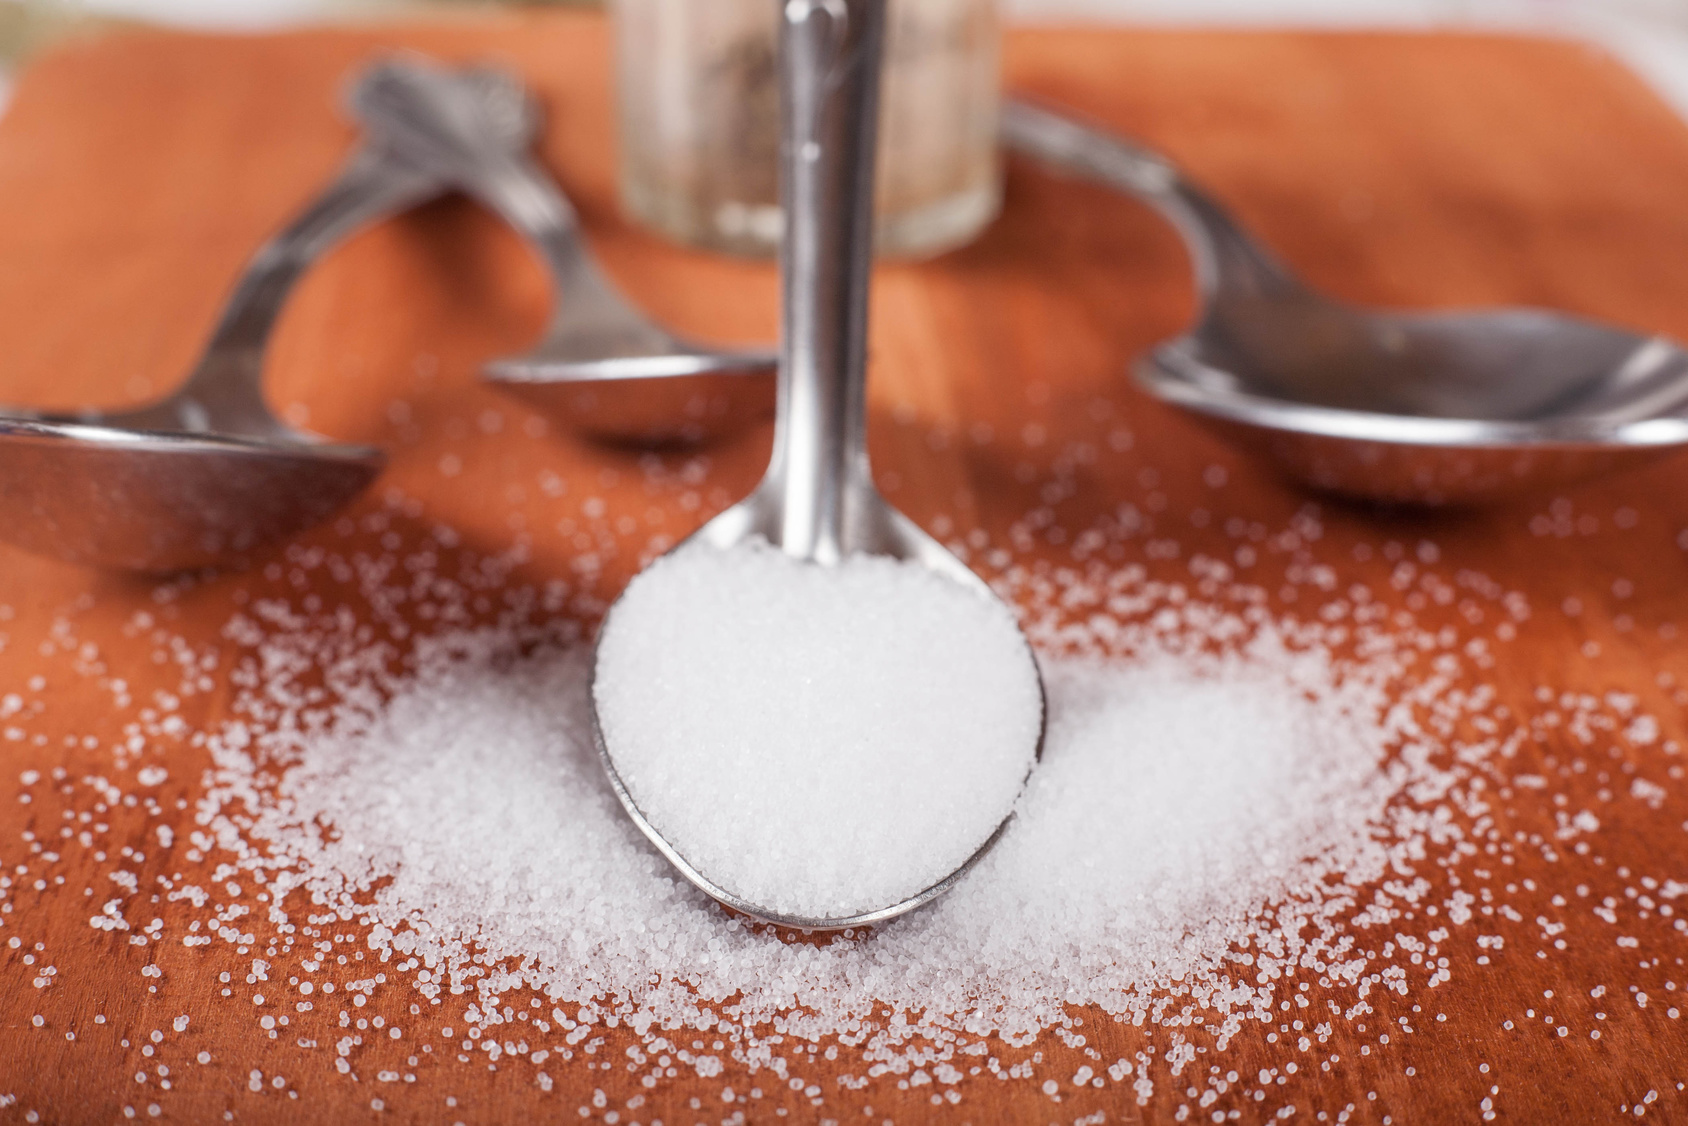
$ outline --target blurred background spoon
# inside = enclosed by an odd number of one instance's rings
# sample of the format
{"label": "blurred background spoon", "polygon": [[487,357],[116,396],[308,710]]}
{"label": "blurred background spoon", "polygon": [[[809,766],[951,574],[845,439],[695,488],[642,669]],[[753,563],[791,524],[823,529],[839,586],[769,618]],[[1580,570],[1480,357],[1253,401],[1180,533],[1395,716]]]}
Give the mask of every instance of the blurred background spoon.
{"label": "blurred background spoon", "polygon": [[[313,262],[357,229],[446,192],[447,181],[398,155],[374,129],[331,186],[292,223],[257,251],[229,299],[201,359],[180,389],[158,403],[126,410],[56,414],[0,407],[0,537],[30,550],[84,564],[152,572],[217,564],[321,522],[366,487],[385,465],[384,453],[369,446],[332,442],[288,425],[273,415],[262,394],[263,359],[269,336],[292,287]],[[354,115],[367,74],[354,83],[349,98]]]}
{"label": "blurred background spoon", "polygon": [[599,268],[584,243],[577,214],[552,177],[531,156],[540,113],[517,78],[495,68],[475,68],[466,83],[418,55],[404,55],[384,62],[360,96],[365,112],[381,121],[384,133],[413,158],[446,175],[454,185],[495,211],[534,245],[554,281],[554,310],[544,337],[528,354],[489,361],[484,370],[486,380],[561,418],[577,430],[605,441],[647,444],[700,441],[767,416],[773,409],[772,373],[778,361],[774,351],[717,348],[692,342],[660,328],[628,301]]}
{"label": "blurred background spoon", "polygon": [[1195,327],[1141,360],[1137,375],[1146,388],[1313,487],[1370,500],[1422,504],[1470,503],[1567,483],[1651,460],[1688,442],[1688,353],[1672,341],[1560,313],[1531,309],[1410,313],[1361,310],[1332,300],[1307,287],[1241,228],[1222,206],[1155,152],[1050,109],[1011,99],[1003,108],[1001,131],[1005,146],[1071,174],[1125,191],[1160,211],[1178,227],[1192,258],[1201,307]]}

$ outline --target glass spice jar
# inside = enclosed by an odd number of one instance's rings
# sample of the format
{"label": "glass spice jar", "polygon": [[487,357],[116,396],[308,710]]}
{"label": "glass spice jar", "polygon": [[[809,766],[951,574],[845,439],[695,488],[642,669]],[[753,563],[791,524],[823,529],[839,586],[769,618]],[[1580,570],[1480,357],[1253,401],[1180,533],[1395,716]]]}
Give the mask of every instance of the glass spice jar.
{"label": "glass spice jar", "polygon": [[[782,222],[778,199],[780,120],[775,44],[779,0],[613,0],[618,70],[621,196],[624,208],[637,221],[679,241],[740,254],[767,255],[777,251]],[[1001,199],[1001,168],[996,146],[1000,34],[996,0],[890,0],[877,169],[877,250],[885,255],[930,256],[968,242],[997,214]]]}

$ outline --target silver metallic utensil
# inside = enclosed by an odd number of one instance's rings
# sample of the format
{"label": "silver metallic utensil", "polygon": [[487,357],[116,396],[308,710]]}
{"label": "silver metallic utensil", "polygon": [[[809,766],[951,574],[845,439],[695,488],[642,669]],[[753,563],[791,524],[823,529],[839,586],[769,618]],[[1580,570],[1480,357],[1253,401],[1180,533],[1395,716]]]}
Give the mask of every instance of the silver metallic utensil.
{"label": "silver metallic utensil", "polygon": [[1050,110],[1012,99],[1004,105],[1000,132],[1007,147],[1075,175],[1127,192],[1159,211],[1179,229],[1191,256],[1203,307],[1194,328],[1143,358],[1136,372],[1143,386],[1313,487],[1370,500],[1422,504],[1470,503],[1567,483],[1642,463],[1688,443],[1688,353],[1673,342],[1558,313],[1531,309],[1420,313],[1366,311],[1338,303],[1309,289],[1241,228],[1223,207],[1157,153]]}
{"label": "silver metallic utensil", "polygon": [[422,162],[449,175],[454,185],[495,211],[533,244],[553,278],[555,301],[551,322],[541,342],[526,355],[492,360],[484,368],[485,379],[567,420],[572,427],[603,440],[647,444],[698,441],[772,413],[772,379],[777,357],[773,352],[720,349],[687,341],[655,325],[624,298],[596,264],[585,245],[576,213],[553,179],[532,158],[531,151],[540,114],[516,77],[492,68],[477,68],[471,89],[420,56],[407,55],[388,60],[366,102],[400,147]]}
{"label": "silver metallic utensil", "polygon": [[[262,397],[263,356],[269,335],[294,284],[314,261],[354,231],[447,191],[446,181],[397,156],[377,133],[371,133],[331,186],[289,226],[258,250],[229,299],[200,361],[181,388],[162,401],[128,411],[51,414],[5,407],[0,430],[0,537],[30,550],[84,564],[152,572],[216,564],[320,522],[365,488],[385,465],[382,451],[366,446],[331,442],[287,425],[273,415]],[[355,116],[359,87],[354,84],[350,99]]]}
{"label": "silver metallic utensil", "polygon": [[[705,524],[694,536],[720,550],[761,538],[802,560],[827,567],[857,552],[916,562],[992,600],[997,596],[971,570],[881,497],[872,481],[865,441],[866,336],[873,213],[873,167],[886,0],[788,0],[782,7],[780,47],[784,128],[782,191],[789,223],[782,251],[783,328],[773,455],[764,479],[750,496]],[[843,918],[792,917],[743,900],[699,871],[647,820],[624,784],[595,709],[596,742],[613,787],[635,823],[687,879],[717,900],[756,919],[812,930],[832,930],[881,922],[920,906],[948,890],[998,840],[1007,821],[997,826],[960,869],[904,901]],[[614,630],[613,606],[603,632]]]}

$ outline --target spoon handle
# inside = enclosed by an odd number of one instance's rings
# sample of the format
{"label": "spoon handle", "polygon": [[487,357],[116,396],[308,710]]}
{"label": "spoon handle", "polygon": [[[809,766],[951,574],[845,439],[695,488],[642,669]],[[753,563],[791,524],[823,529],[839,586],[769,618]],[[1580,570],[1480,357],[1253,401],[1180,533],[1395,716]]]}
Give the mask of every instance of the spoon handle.
{"label": "spoon handle", "polygon": [[399,56],[380,64],[358,94],[357,110],[369,127],[411,159],[448,177],[452,184],[498,214],[538,249],[558,291],[546,338],[590,339],[607,353],[659,350],[673,343],[670,337],[635,310],[596,264],[586,248],[577,211],[556,183],[529,154],[538,132],[538,113],[518,78],[500,70],[484,67],[455,71],[442,68],[418,56]]}
{"label": "spoon handle", "polygon": [[1018,98],[1005,98],[1000,112],[999,131],[1004,146],[1079,176],[1127,191],[1148,200],[1156,200],[1175,190],[1181,175],[1166,158],[1125,138],[1102,132],[1069,116]]}
{"label": "spoon handle", "polygon": [[679,341],[635,309],[588,252],[576,210],[553,179],[527,153],[508,153],[485,159],[458,180],[463,190],[497,213],[539,251],[553,280],[556,295],[542,350],[549,346],[564,360],[577,351],[589,356],[634,355],[685,350]]}
{"label": "spoon handle", "polygon": [[158,421],[173,428],[269,435],[282,429],[264,404],[261,387],[264,349],[281,308],[301,274],[319,257],[361,226],[429,199],[445,190],[442,181],[367,144],[351,158],[335,182],[288,226],[257,250],[224,307],[205,352],[181,390],[148,412],[163,415]]}
{"label": "spoon handle", "polygon": [[1247,293],[1281,295],[1302,289],[1283,266],[1239,226],[1224,207],[1186,177],[1168,159],[1139,144],[1061,113],[1018,98],[1004,99],[998,131],[1004,146],[1072,175],[1123,191],[1154,207],[1177,227],[1192,257],[1199,289],[1206,298]]}
{"label": "spoon handle", "polygon": [[769,535],[791,556],[826,563],[844,555],[847,498],[851,490],[870,486],[865,439],[866,332],[873,227],[874,169],[886,0],[785,0],[781,8],[780,51],[782,114],[781,190],[786,220],[782,251],[783,329],[774,448],[768,472],[759,493],[773,513]]}

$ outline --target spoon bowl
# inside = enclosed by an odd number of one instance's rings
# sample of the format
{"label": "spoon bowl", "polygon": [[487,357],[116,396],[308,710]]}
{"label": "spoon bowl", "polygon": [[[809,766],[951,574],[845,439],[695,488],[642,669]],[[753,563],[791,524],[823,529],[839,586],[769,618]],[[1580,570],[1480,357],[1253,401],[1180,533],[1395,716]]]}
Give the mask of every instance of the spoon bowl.
{"label": "spoon bowl", "polygon": [[564,419],[574,430],[608,445],[651,447],[699,445],[719,438],[773,415],[774,388],[770,374],[757,360],[749,364],[734,357],[708,363],[706,357],[676,354],[667,370],[647,355],[629,369],[618,364],[595,362],[594,369],[581,364],[568,369],[522,357],[490,361],[483,369],[486,380],[549,416]]}
{"label": "spoon bowl", "polygon": [[229,435],[152,432],[122,425],[120,417],[103,424],[0,418],[0,503],[7,515],[6,539],[28,550],[81,564],[153,573],[210,565],[247,552],[327,519],[370,484],[384,464],[379,452],[361,446],[287,440],[260,440]]}
{"label": "spoon bowl", "polygon": [[1194,329],[1145,356],[1136,369],[1141,385],[1309,486],[1365,500],[1428,505],[1476,503],[1556,486],[1643,464],[1688,443],[1688,353],[1672,341],[1552,311],[1529,309],[1416,313],[1362,310],[1327,298],[1306,286],[1240,227],[1225,209],[1157,153],[1048,109],[1012,99],[1003,111],[1002,134],[1007,146],[1070,173],[1123,190],[1158,210],[1178,228],[1192,257],[1202,306]]}
{"label": "spoon bowl", "polygon": [[[719,514],[675,550],[681,553],[699,544],[725,551],[765,542],[807,566],[836,567],[855,555],[876,555],[909,562],[942,576],[1007,615],[992,590],[963,563],[883,499],[873,484],[865,444],[866,323],[872,223],[872,163],[886,0],[793,0],[782,7],[780,42],[784,130],[782,191],[790,220],[782,255],[785,330],[779,372],[774,448],[767,474],[749,497]],[[844,914],[818,915],[775,909],[736,892],[702,869],[651,820],[619,768],[617,747],[606,735],[599,676],[625,595],[604,621],[594,662],[593,706],[596,743],[613,789],[638,828],[688,880],[718,901],[754,919],[806,930],[836,930],[882,922],[929,902],[953,886],[999,840],[1008,820],[995,821],[973,841],[966,860],[913,893]],[[1036,747],[1022,749],[1033,759],[1040,752],[1044,696],[1026,638],[1012,627],[1014,669],[1025,668],[1038,707]],[[791,747],[791,754],[819,753],[808,747]],[[768,699],[769,709],[789,705]]]}

